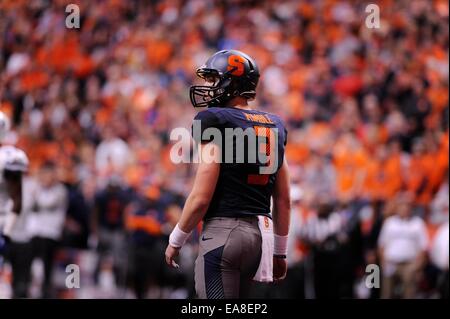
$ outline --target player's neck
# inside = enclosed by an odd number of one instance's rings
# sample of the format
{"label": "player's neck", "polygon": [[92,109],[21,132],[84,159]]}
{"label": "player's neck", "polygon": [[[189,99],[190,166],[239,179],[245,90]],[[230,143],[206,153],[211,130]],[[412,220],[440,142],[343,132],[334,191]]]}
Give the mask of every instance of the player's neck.
{"label": "player's neck", "polygon": [[248,110],[252,108],[248,105],[247,99],[239,97],[237,97],[235,98],[229,102],[228,107],[236,108],[241,109]]}

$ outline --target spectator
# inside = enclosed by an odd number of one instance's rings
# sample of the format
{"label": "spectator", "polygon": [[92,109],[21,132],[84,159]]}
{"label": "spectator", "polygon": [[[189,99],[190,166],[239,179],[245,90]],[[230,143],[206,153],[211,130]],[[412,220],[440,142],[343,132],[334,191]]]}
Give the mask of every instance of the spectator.
{"label": "spectator", "polygon": [[378,241],[378,245],[382,268],[383,277],[381,298],[393,298],[396,291],[396,282],[398,278],[402,288],[401,297],[409,299],[416,298],[417,280],[421,270],[424,266],[428,241],[426,226],[423,220],[419,217],[412,215],[413,209],[413,204],[411,196],[403,194],[399,198],[396,209],[396,214],[388,218],[384,221]]}
{"label": "spectator", "polygon": [[68,184],[66,185],[68,192],[68,206],[63,235],[62,243],[65,247],[69,247],[81,249],[87,249],[90,229],[89,228],[89,223],[92,216],[92,206],[81,191],[79,185],[73,184]]}
{"label": "spectator", "polygon": [[448,221],[440,226],[434,239],[431,250],[430,255],[432,263],[440,270],[440,273],[438,281],[439,282],[438,286],[441,298],[449,299],[449,223]]}
{"label": "spectator", "polygon": [[33,236],[33,245],[34,257],[42,260],[44,265],[44,277],[41,295],[44,298],[52,297],[52,275],[55,253],[61,238],[64,225],[67,207],[67,191],[63,184],[58,181],[56,177],[55,164],[52,162],[46,162],[39,174],[38,183],[35,194],[34,203],[29,223],[30,231]]}
{"label": "spectator", "polygon": [[15,225],[11,234],[11,244],[9,250],[9,258],[12,268],[12,294],[13,298],[27,298],[29,295],[29,288],[31,281],[31,266],[33,258],[33,254],[32,235],[29,230],[28,225],[30,216],[33,212],[32,211],[36,194],[36,189],[37,185],[35,180],[30,177],[26,177],[23,182],[22,190],[23,194],[23,198],[22,211]]}
{"label": "spectator", "polygon": [[339,234],[343,228],[343,220],[341,214],[333,211],[333,206],[329,203],[324,202],[319,205],[316,216],[309,218],[307,224],[303,227],[302,234],[302,239],[311,249],[314,267],[314,273],[313,271],[315,297],[319,299],[336,298],[341,297],[340,292],[341,285],[340,278],[338,271],[340,268],[338,264],[339,263],[341,244],[339,240]]}
{"label": "spectator", "polygon": [[97,146],[96,153],[96,168],[101,176],[106,175],[113,173],[122,173],[126,166],[129,159],[129,155],[130,153],[128,145],[121,139],[114,136],[111,127],[105,127],[104,132],[104,138],[102,142]]}
{"label": "spectator", "polygon": [[131,285],[138,299],[146,298],[149,288],[155,288],[160,282],[163,272],[164,266],[163,261],[160,257],[163,253],[165,248],[164,243],[161,237],[161,227],[162,219],[155,206],[155,202],[148,198],[138,197],[133,200],[127,209],[126,220],[126,227],[130,237],[129,257],[130,261],[130,267],[129,272],[131,275]]}
{"label": "spectator", "polygon": [[125,276],[127,260],[126,249],[126,236],[124,227],[125,209],[131,198],[131,193],[123,187],[120,179],[115,176],[110,178],[105,188],[99,191],[95,197],[95,204],[94,213],[92,219],[92,237],[91,241],[98,243],[99,260],[98,261],[98,272],[102,267],[102,261],[112,263],[115,285],[124,287],[125,283]]}

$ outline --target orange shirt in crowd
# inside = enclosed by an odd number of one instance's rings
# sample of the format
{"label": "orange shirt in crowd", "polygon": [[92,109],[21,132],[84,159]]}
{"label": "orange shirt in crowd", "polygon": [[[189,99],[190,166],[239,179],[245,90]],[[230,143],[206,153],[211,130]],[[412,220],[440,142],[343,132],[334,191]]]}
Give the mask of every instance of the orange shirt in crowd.
{"label": "orange shirt in crowd", "polygon": [[305,144],[307,143],[288,143],[286,147],[285,153],[287,158],[288,162],[295,164],[304,164],[310,154],[308,145]]}
{"label": "orange shirt in crowd", "polygon": [[50,79],[48,74],[46,72],[39,70],[32,70],[34,71],[25,72],[21,77],[21,89],[25,91],[31,91],[37,88],[43,87],[47,85],[48,84]]}
{"label": "orange shirt in crowd", "polygon": [[352,198],[356,195],[361,195],[360,191],[361,191],[360,187],[363,186],[363,180],[365,172],[365,167],[367,166],[368,158],[365,151],[362,148],[353,152],[349,150],[341,152],[334,152],[334,163],[336,171],[337,183],[337,192],[340,199],[346,200]]}
{"label": "orange shirt in crowd", "polygon": [[449,166],[449,157],[448,153],[449,151],[448,144],[449,146],[448,139],[448,133],[443,135],[441,142],[440,149],[433,154],[430,154],[430,157],[432,157],[434,163],[431,169],[429,177],[429,182],[427,190],[430,194],[434,194],[438,189],[440,185],[444,179]]}
{"label": "orange shirt in crowd", "polygon": [[435,162],[435,158],[427,154],[424,155],[418,156],[415,155],[411,156],[406,172],[406,182],[407,190],[412,193],[416,195],[416,202],[419,204],[427,204],[431,199],[431,195],[429,191],[430,176],[431,176]]}
{"label": "orange shirt in crowd", "polygon": [[387,159],[385,162],[377,159],[369,159],[366,168],[364,187],[364,196],[373,200],[386,200],[394,197],[397,192],[401,189],[402,184],[401,167],[400,156],[396,155]]}

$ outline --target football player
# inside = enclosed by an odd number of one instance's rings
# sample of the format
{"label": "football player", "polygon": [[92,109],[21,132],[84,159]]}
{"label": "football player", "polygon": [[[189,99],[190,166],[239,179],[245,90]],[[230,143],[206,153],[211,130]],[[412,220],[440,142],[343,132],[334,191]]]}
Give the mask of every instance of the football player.
{"label": "football player", "polygon": [[[247,296],[250,284],[262,265],[270,265],[270,275],[261,281],[283,280],[287,270],[286,259],[290,209],[288,165],[284,159],[284,151],[287,139],[287,131],[278,116],[254,109],[247,102],[255,98],[257,85],[260,77],[258,66],[252,58],[242,52],[235,50],[222,50],[213,55],[195,72],[206,84],[190,87],[190,98],[194,107],[208,107],[196,115],[195,120],[200,121],[202,134],[210,127],[219,130],[223,139],[220,143],[203,136],[194,136],[194,140],[200,144],[200,160],[192,190],[186,201],[180,220],[171,233],[166,251],[166,264],[178,268],[175,260],[189,235],[199,222],[203,219],[203,227],[199,243],[199,253],[195,266],[195,286],[198,297],[203,299],[242,298]],[[231,142],[233,150],[225,149],[221,146],[226,144],[226,129],[252,130],[255,136],[262,136],[263,143],[258,143],[256,152],[262,150],[270,160],[278,159],[275,169],[267,173],[261,173],[261,169],[271,162],[250,161],[251,150],[248,142],[243,161],[236,161],[237,141]],[[265,244],[261,224],[262,219],[266,227],[273,221],[272,250]],[[225,152],[233,151],[233,162],[224,160]],[[210,155],[215,156],[214,160],[204,160]],[[274,143],[271,134],[277,135]],[[271,210],[271,199],[274,205]]]}
{"label": "football player", "polygon": [[13,228],[15,222],[22,209],[22,174],[28,170],[28,159],[25,153],[21,150],[13,146],[1,144],[10,127],[10,122],[6,115],[0,111],[0,266],[9,236]]}

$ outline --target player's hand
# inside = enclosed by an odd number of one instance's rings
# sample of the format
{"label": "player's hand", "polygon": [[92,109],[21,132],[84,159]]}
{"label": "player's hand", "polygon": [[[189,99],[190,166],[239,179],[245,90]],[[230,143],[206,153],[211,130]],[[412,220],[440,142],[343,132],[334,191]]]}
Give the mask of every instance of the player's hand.
{"label": "player's hand", "polygon": [[284,279],[285,279],[287,272],[287,262],[285,258],[283,258],[273,257],[273,276],[274,282],[278,282]]}
{"label": "player's hand", "polygon": [[179,268],[179,266],[175,261],[174,259],[179,255],[180,248],[176,248],[171,246],[172,245],[168,245],[166,249],[165,255],[166,263],[170,266],[174,268]]}

